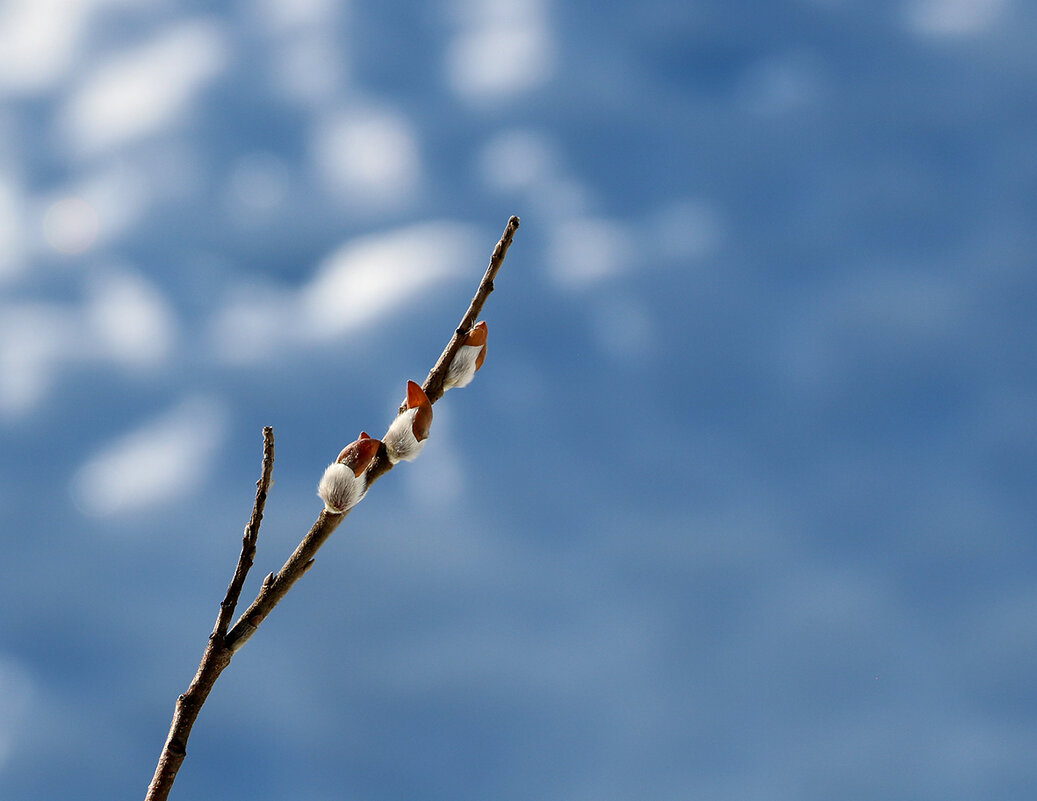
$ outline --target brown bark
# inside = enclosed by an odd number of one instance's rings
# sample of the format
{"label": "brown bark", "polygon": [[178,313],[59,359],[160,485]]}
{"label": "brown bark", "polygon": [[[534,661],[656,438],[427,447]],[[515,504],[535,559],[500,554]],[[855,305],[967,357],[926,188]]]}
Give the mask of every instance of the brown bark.
{"label": "brown bark", "polygon": [[[255,632],[264,619],[312,564],[318,550],[349,513],[335,514],[323,511],[281,568],[265,578],[256,597],[234,624],[230,626],[244,582],[253,563],[260,524],[271,479],[273,460],[273,433],[271,427],[265,427],[262,468],[253,509],[242,539],[242,550],[197,671],[186,692],[177,699],[171,725],[146,796],[146,801],[165,801],[186,755],[186,746],[192,728],[204,703],[217,679],[234,655]],[[443,382],[450,364],[468,331],[475,323],[487,298],[494,288],[493,283],[519,224],[519,217],[512,216],[493,252],[485,273],[467,310],[422,386],[431,403],[435,403],[444,393]],[[392,468],[383,445],[367,471],[367,487]]]}

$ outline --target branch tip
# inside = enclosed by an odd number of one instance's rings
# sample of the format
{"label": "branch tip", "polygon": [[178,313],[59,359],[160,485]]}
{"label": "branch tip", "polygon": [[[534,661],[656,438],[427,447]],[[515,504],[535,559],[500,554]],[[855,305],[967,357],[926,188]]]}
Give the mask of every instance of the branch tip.
{"label": "branch tip", "polygon": [[[313,566],[316,552],[348,513],[330,514],[323,508],[314,524],[279,571],[267,574],[258,595],[231,628],[230,624],[248,572],[252,565],[267,495],[271,486],[274,455],[273,426],[264,426],[262,463],[252,513],[243,533],[241,553],[207,646],[187,692],[178,697],[173,720],[146,797],[146,801],[165,801],[186,753],[186,742],[199,712],[220,673],[229,663],[232,655],[249,639],[266,616],[291,588],[299,577]],[[455,355],[477,319],[487,298],[494,288],[494,281],[521,220],[514,215],[509,218],[503,233],[493,249],[488,266],[467,311],[422,387],[430,406],[442,397],[444,379]],[[368,486],[393,467],[383,442],[365,474]]]}

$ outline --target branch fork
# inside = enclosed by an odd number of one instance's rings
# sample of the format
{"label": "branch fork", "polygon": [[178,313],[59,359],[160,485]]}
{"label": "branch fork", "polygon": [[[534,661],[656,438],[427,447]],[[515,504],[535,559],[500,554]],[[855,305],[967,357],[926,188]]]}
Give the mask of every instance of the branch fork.
{"label": "branch fork", "polygon": [[[146,796],[146,801],[166,801],[186,752],[186,745],[192,728],[201,709],[219,676],[235,654],[255,632],[265,618],[297,581],[314,563],[317,551],[349,513],[351,507],[335,512],[326,506],[280,570],[267,574],[255,598],[232,626],[232,621],[247,576],[252,566],[257,549],[258,534],[271,482],[274,457],[273,428],[263,427],[263,454],[256,495],[251,514],[243,532],[241,552],[196,673],[187,690],[177,698],[171,725]],[[459,369],[455,364],[459,354],[473,330],[484,303],[494,288],[494,281],[519,225],[519,217],[512,216],[493,251],[486,271],[467,310],[436,363],[418,390],[428,405],[427,422],[431,423],[431,405],[438,401],[450,386],[464,386],[455,380]],[[362,472],[363,492],[393,467],[394,462],[415,457],[388,450],[383,441]],[[399,407],[398,416],[418,409],[409,405],[418,398],[408,389],[408,396]],[[339,458],[349,467],[356,467],[357,462],[349,462],[346,447]],[[415,429],[412,433],[419,446],[424,443]],[[465,369],[462,377],[472,378]],[[480,366],[484,350],[477,358]],[[446,383],[449,374],[454,383]]]}

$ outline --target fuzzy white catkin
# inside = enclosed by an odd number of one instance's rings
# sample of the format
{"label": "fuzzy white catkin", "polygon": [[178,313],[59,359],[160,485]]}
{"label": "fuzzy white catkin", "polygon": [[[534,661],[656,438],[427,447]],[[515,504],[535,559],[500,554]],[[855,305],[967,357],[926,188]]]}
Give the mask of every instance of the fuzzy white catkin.
{"label": "fuzzy white catkin", "polygon": [[412,408],[397,416],[382,439],[390,462],[394,464],[399,461],[409,461],[416,458],[424,446],[425,440],[418,441],[413,432],[414,419],[418,411],[418,408]]}
{"label": "fuzzy white catkin", "polygon": [[327,467],[318,485],[318,495],[324,501],[326,510],[333,513],[343,513],[349,509],[361,500],[366,491],[366,476],[356,477],[352,469],[341,463],[335,462]]}
{"label": "fuzzy white catkin", "polygon": [[472,381],[476,371],[476,361],[484,345],[462,345],[455,355],[444,379],[444,389],[455,387],[464,387]]}

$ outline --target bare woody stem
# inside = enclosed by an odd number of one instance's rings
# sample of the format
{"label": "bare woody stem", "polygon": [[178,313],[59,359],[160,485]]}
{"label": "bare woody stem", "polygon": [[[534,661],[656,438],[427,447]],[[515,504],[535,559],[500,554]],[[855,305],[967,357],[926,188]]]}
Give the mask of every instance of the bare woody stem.
{"label": "bare woody stem", "polygon": [[[311,528],[281,569],[266,581],[256,598],[227,634],[227,645],[233,652],[241,647],[266,616],[310,566],[318,550],[349,513],[335,514],[322,511]],[[463,335],[471,328],[493,288],[493,281],[502,264],[515,232],[519,225],[519,217],[512,216],[493,252],[488,267],[466,312],[443,352],[425,380],[423,388],[432,404],[443,396],[443,381],[452,360],[463,340]],[[368,488],[392,467],[383,445],[366,472]],[[405,403],[399,411],[405,411]]]}
{"label": "bare woody stem", "polygon": [[[264,430],[264,456],[254,507],[242,539],[242,551],[197,671],[186,692],[177,699],[171,726],[146,797],[146,801],[165,801],[186,754],[186,744],[194,723],[217,678],[265,618],[313,563],[316,553],[348,514],[333,514],[323,510],[281,569],[265,578],[256,597],[233,626],[229,626],[255,554],[258,532],[270,483],[273,460],[273,429],[267,426]],[[432,404],[442,397],[444,380],[450,364],[468,330],[474,325],[488,296],[494,289],[493,283],[519,225],[519,217],[512,216],[493,251],[488,267],[464,316],[422,386]],[[383,445],[366,472],[368,487],[392,468]]]}
{"label": "bare woody stem", "polygon": [[[486,300],[494,288],[494,280],[503,262],[520,222],[518,216],[511,216],[503,233],[492,254],[487,269],[467,310],[449,342],[427,377],[422,388],[433,405],[444,395],[443,385],[450,365],[463,342],[465,335],[475,324]],[[399,408],[400,414],[407,408],[404,402]]]}
{"label": "bare woody stem", "polygon": [[147,801],[164,801],[167,797],[177,773],[186,755],[186,743],[199,712],[221,672],[229,664],[232,652],[226,645],[225,636],[247,575],[253,563],[259,530],[271,481],[274,456],[273,428],[268,426],[263,429],[263,455],[261,471],[252,512],[243,534],[241,551],[230,583],[196,673],[185,693],[178,697],[171,726],[146,796]]}

